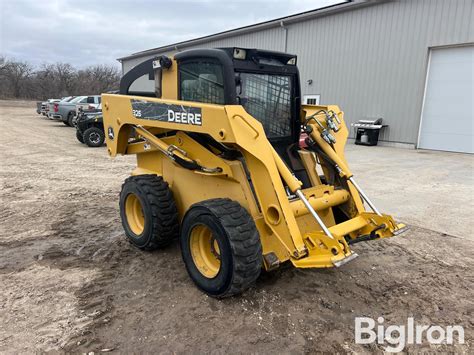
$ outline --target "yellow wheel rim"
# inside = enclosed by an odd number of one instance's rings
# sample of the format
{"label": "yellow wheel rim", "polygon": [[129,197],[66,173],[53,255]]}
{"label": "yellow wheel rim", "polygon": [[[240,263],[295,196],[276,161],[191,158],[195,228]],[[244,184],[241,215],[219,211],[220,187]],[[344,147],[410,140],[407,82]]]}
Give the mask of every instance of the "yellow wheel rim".
{"label": "yellow wheel rim", "polygon": [[138,235],[142,234],[144,229],[145,221],[142,207],[140,201],[137,196],[133,194],[129,194],[125,201],[125,211],[127,222],[130,228],[134,234]]}
{"label": "yellow wheel rim", "polygon": [[213,278],[218,274],[221,265],[220,256],[220,250],[217,241],[214,237],[211,230],[206,226],[202,225],[198,225],[191,230],[190,245],[191,254],[195,265],[201,274],[208,278]]}

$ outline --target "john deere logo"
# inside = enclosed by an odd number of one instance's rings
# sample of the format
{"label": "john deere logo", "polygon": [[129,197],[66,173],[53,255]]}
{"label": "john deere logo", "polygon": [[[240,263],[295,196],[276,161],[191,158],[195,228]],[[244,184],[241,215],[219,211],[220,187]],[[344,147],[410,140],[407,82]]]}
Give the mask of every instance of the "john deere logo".
{"label": "john deere logo", "polygon": [[168,112],[168,122],[171,122],[196,125],[202,126],[201,119],[201,113],[184,112],[180,111],[174,111],[169,109]]}

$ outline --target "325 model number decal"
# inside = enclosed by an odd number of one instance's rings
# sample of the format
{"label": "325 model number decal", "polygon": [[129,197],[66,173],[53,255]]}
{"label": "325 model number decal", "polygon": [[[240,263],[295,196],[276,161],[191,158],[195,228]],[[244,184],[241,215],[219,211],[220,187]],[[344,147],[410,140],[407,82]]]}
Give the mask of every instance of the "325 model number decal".
{"label": "325 model number decal", "polygon": [[141,110],[132,110],[132,112],[133,116],[137,118],[141,118],[142,117]]}

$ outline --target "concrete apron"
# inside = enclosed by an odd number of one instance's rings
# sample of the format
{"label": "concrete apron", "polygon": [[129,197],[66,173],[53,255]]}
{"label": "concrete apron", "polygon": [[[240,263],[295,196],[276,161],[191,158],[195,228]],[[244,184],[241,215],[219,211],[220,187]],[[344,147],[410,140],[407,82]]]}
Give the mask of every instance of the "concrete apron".
{"label": "concrete apron", "polygon": [[382,212],[394,215],[396,219],[408,224],[467,239],[474,240],[474,230],[472,226],[474,207],[474,156],[468,154],[421,150],[414,150],[380,146],[371,147],[367,146],[359,146],[349,143],[346,147],[346,155],[351,169],[359,184]]}

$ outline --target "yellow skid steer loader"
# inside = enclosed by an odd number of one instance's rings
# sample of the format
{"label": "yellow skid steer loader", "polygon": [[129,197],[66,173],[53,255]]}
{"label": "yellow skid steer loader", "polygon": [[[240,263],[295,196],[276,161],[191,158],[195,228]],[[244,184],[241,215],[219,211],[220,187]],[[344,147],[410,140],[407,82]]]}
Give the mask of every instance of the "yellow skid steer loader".
{"label": "yellow skid steer loader", "polygon": [[[343,153],[348,135],[343,113],[338,106],[302,105],[296,55],[253,49],[221,48],[188,50],[175,54],[173,58],[161,56],[143,62],[124,75],[120,85],[120,94],[102,94],[104,125],[109,156],[137,154],[137,166],[123,185],[120,197],[120,212],[125,233],[130,242],[139,248],[149,250],[164,247],[179,237],[184,263],[191,278],[200,289],[213,297],[224,297],[241,293],[256,280],[262,269],[271,270],[288,261],[298,268],[325,268],[342,265],[358,256],[351,249],[352,244],[400,234],[406,227],[395,222],[392,217],[379,212],[354,179]],[[132,91],[138,84],[150,90]],[[372,210],[365,210],[364,203]]]}

